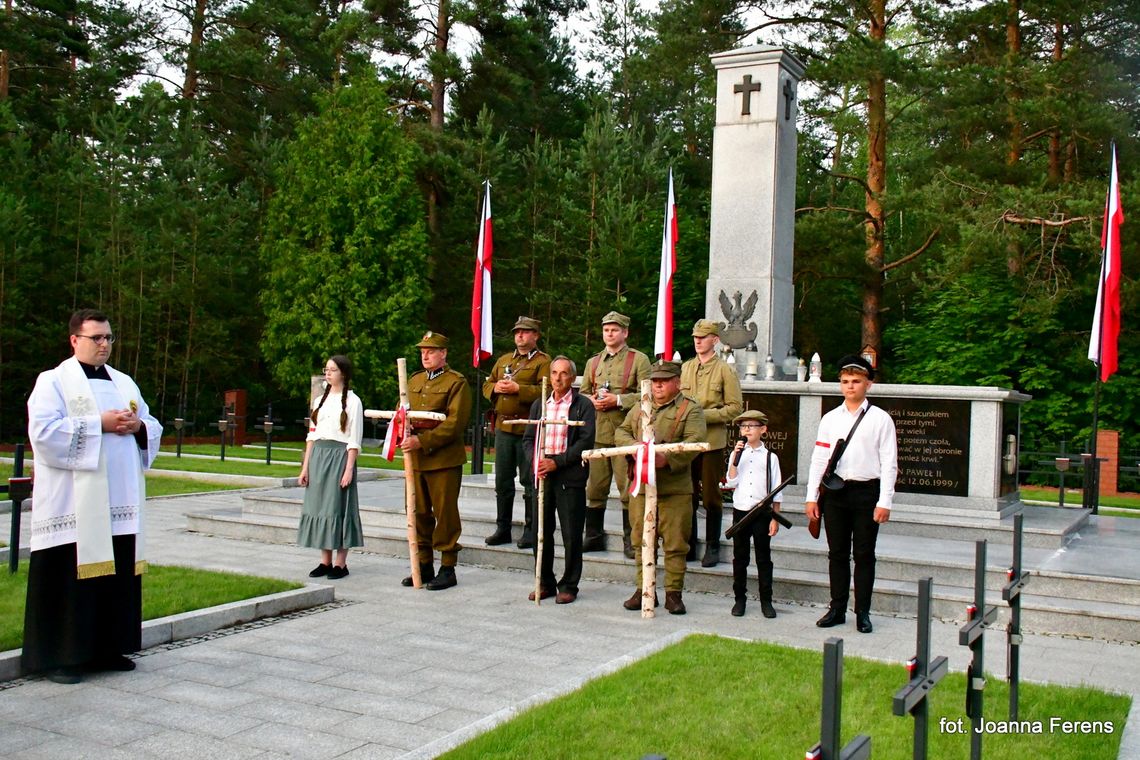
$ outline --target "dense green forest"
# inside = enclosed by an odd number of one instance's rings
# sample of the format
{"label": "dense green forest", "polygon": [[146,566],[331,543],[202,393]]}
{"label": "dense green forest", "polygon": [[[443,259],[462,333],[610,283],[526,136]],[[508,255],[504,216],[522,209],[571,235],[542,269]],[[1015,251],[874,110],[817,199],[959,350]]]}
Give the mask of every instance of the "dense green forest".
{"label": "dense green forest", "polygon": [[[754,43],[786,46],[807,65],[800,96],[795,273],[795,348],[831,359],[869,343],[879,348],[884,378],[895,382],[999,385],[1034,394],[1023,416],[1027,435],[1079,438],[1090,430],[1094,369],[1086,355],[1100,258],[1100,236],[1111,143],[1118,147],[1125,219],[1140,215],[1140,4],[1127,0],[881,0],[750,3],[733,0],[334,0],[170,0],[158,6],[120,0],[7,0],[0,28],[0,440],[19,440],[25,424],[24,401],[37,373],[67,355],[64,324],[74,307],[98,306],[110,313],[118,338],[112,363],[135,375],[163,422],[183,413],[202,427],[218,416],[225,388],[248,388],[252,415],[272,401],[288,423],[325,356],[344,351],[359,365],[357,387],[368,406],[393,403],[395,356],[408,355],[425,328],[452,337],[451,365],[471,376],[470,293],[482,181],[491,180],[495,221],[494,318],[499,351],[509,348],[509,328],[520,313],[543,320],[545,348],[581,359],[600,346],[598,318],[613,307],[633,317],[633,345],[651,348],[666,171],[676,173],[680,233],[676,345],[689,347],[688,327],[704,310],[714,82],[708,54]],[[1102,389],[1101,420],[1140,443],[1140,335],[1135,327],[1140,246],[1134,220],[1123,229],[1123,315],[1120,372]]]}

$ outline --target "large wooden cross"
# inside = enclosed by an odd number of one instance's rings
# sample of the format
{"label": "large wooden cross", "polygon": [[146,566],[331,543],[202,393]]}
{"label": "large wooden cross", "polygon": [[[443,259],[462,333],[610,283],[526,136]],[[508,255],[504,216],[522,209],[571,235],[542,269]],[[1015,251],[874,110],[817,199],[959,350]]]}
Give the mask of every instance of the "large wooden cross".
{"label": "large wooden cross", "polygon": [[[414,452],[404,452],[403,465],[405,480],[405,504],[410,562],[413,587],[417,589],[423,587],[418,556],[418,542],[415,525],[415,513],[416,487],[414,469]],[[403,408],[409,427],[414,427],[415,420],[440,422],[446,419],[446,415],[437,412],[411,411],[408,390],[406,358],[397,358],[397,365],[399,388],[399,406]],[[393,420],[400,410],[388,411],[367,409],[363,415],[368,418]],[[402,432],[405,437],[410,433],[406,430]]]}
{"label": "large wooden cross", "polygon": [[[654,481],[642,485],[645,490],[645,509],[643,525],[641,564],[643,573],[641,618],[653,618],[656,580],[657,508],[657,489]],[[651,380],[642,380],[640,410],[642,444],[583,451],[583,459],[639,455],[647,444],[654,441],[655,432],[652,422]],[[693,443],[679,442],[673,443],[653,444],[654,452],[666,453],[688,451],[709,451],[709,444],[705,442]],[[647,466],[656,467],[655,462],[649,462]],[[631,472],[630,483],[635,476]]]}
{"label": "large wooden cross", "polygon": [[[586,426],[586,422],[563,419],[552,419],[547,416],[547,378],[543,376],[541,388],[541,411],[539,419],[516,419],[504,421],[508,425],[537,425],[535,449],[532,458],[536,474],[540,457],[545,453],[546,426],[551,425]],[[536,488],[537,492],[537,534],[536,545],[534,598],[536,606],[541,604],[541,569],[546,548],[544,538],[544,511],[545,489],[544,484],[538,483]]]}

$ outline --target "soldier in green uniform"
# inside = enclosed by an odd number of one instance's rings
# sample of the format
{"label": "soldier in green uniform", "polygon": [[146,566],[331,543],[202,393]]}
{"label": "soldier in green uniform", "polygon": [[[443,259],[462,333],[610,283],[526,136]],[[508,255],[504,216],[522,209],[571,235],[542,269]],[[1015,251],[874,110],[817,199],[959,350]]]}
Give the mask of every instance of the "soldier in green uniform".
{"label": "soldier in green uniform", "polygon": [[[603,351],[587,360],[580,389],[581,395],[591,399],[596,411],[595,448],[605,448],[614,446],[614,432],[630,409],[639,402],[641,382],[649,376],[650,362],[647,356],[627,345],[630,321],[628,317],[612,310],[602,318]],[[630,536],[628,477],[625,459],[619,458],[591,459],[586,490],[587,508],[583,552],[605,551],[606,547],[604,528],[604,513],[612,480],[616,481],[623,508],[623,549],[627,558],[634,557]]]}
{"label": "soldier in green uniform", "polygon": [[683,364],[681,374],[681,392],[697,401],[703,409],[707,428],[709,451],[698,454],[692,463],[691,476],[693,484],[693,512],[691,526],[692,539],[688,560],[695,560],[695,546],[697,542],[697,506],[703,502],[706,512],[705,553],[701,562],[703,567],[714,567],[719,561],[719,543],[723,503],[720,485],[725,476],[726,459],[727,427],[743,410],[742,392],[739,379],[733,367],[721,360],[716,349],[719,338],[719,325],[709,319],[700,319],[694,325],[692,333],[696,356]]}
{"label": "soldier in green uniform", "polygon": [[[400,443],[405,456],[412,456],[415,479],[415,520],[421,576],[429,590],[445,589],[456,585],[455,566],[460,546],[461,523],[458,506],[462,469],[467,460],[463,435],[470,418],[472,400],[466,378],[446,365],[448,340],[444,335],[428,331],[418,344],[424,370],[413,375],[408,382],[409,398],[412,410],[444,413],[447,419],[437,423],[418,424],[414,433]],[[441,553],[440,574],[435,574],[433,550]],[[411,576],[402,580],[403,586],[412,586]]]}
{"label": "soldier in green uniform", "polygon": [[520,548],[534,547],[535,533],[533,525],[534,503],[533,474],[524,472],[523,437],[526,426],[505,424],[506,420],[527,418],[533,402],[540,397],[542,378],[549,378],[551,357],[536,347],[540,332],[540,322],[521,315],[512,329],[516,349],[497,360],[482,388],[483,396],[491,402],[496,416],[495,449],[495,489],[497,506],[496,531],[484,540],[487,545],[504,544],[510,542],[516,472],[523,483],[524,503],[524,532],[516,545]]}
{"label": "soldier in green uniform", "polygon": [[[658,533],[664,548],[666,611],[680,616],[686,612],[682,596],[690,534],[692,481],[690,475],[690,466],[697,452],[656,453],[656,478],[658,517]],[[702,442],[706,440],[705,418],[699,403],[681,393],[680,364],[662,361],[654,365],[650,375],[652,383],[653,407],[651,414],[655,443]],[[632,409],[615,432],[615,444],[621,446],[640,443],[642,430],[640,409]],[[640,552],[646,498],[643,493],[630,499],[629,511],[634,551]],[[642,565],[637,562],[637,588],[632,596],[622,604],[626,610],[635,611],[641,609]]]}

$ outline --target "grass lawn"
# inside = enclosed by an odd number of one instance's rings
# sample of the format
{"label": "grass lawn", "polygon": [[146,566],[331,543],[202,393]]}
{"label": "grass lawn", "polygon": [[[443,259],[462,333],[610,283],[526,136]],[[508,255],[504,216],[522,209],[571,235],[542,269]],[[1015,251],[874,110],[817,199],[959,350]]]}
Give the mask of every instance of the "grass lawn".
{"label": "grass lawn", "polygon": [[[152,565],[143,577],[143,619],[148,620],[268,594],[300,588],[301,584],[283,580],[171,566]],[[0,571],[0,651],[20,648],[22,641],[28,565],[27,561],[22,561],[16,576]]]}
{"label": "grass lawn", "polygon": [[222,484],[189,478],[147,474],[146,479],[146,493],[147,497],[176,495],[241,489],[241,485]]}
{"label": "grass lawn", "polygon": [[[642,661],[590,683],[575,692],[534,709],[442,756],[446,758],[636,758],[652,753],[674,758],[721,760],[728,758],[799,758],[819,740],[822,653],[697,634]],[[1116,757],[1131,699],[1090,689],[1021,684],[1019,720],[1043,722],[1043,734],[985,735],[983,743],[986,758],[1030,757],[1069,760]],[[842,715],[844,744],[860,732],[871,736],[874,759],[912,757],[913,720],[892,715],[892,696],[907,680],[904,667],[848,657],[844,658]],[[970,725],[964,713],[965,674],[951,673],[931,692],[930,758],[964,760],[971,754],[969,733],[953,734],[939,731],[940,717]],[[991,675],[984,690],[988,721],[1008,719],[1008,684]],[[1050,731],[1050,718],[1113,722],[1113,733],[1083,735]]]}
{"label": "grass lawn", "polygon": [[[1101,510],[1107,514],[1131,517],[1140,517],[1140,494],[1119,494],[1115,495],[1101,495],[1099,502]],[[1044,502],[1054,505],[1058,503],[1058,488],[1028,487],[1022,487],[1020,491],[1022,500],[1028,500]],[[1082,492],[1078,489],[1066,489],[1065,500],[1067,506],[1079,506],[1082,502]]]}

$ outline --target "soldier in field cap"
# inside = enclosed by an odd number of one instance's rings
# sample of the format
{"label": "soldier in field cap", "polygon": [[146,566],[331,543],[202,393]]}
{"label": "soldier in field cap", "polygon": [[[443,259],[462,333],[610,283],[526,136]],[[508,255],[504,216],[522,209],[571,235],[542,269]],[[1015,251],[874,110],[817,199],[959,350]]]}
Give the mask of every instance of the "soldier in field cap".
{"label": "soldier in field cap", "polygon": [[[422,580],[430,591],[444,589],[457,585],[455,573],[461,529],[458,501],[462,469],[467,460],[463,434],[470,419],[471,403],[470,390],[464,376],[447,367],[448,338],[428,330],[418,344],[423,371],[414,374],[408,381],[409,398],[412,410],[443,413],[447,418],[437,423],[418,424],[413,434],[400,443],[405,456],[412,456],[415,484],[415,523]],[[439,574],[435,572],[433,550],[441,554]],[[410,575],[401,582],[405,586],[412,586]]]}
{"label": "soldier in field cap", "polygon": [[[613,447],[615,430],[621,425],[627,412],[639,402],[641,381],[649,377],[650,361],[646,355],[628,346],[630,318],[612,310],[602,318],[602,334],[604,349],[587,360],[580,389],[581,394],[591,400],[596,411],[595,448]],[[634,557],[630,537],[628,478],[626,462],[621,457],[592,459],[589,464],[589,475],[586,489],[587,506],[583,552],[605,551],[604,514],[612,480],[616,482],[622,505],[623,529],[623,550],[627,558]]]}
{"label": "soldier in field cap", "polygon": [[535,542],[533,520],[535,495],[532,475],[525,471],[523,440],[526,426],[507,425],[505,420],[526,418],[533,403],[540,398],[542,378],[550,376],[551,357],[536,347],[540,332],[540,321],[521,315],[512,329],[516,350],[500,356],[482,387],[483,396],[492,404],[496,416],[495,455],[496,531],[484,540],[487,545],[505,544],[510,541],[516,473],[522,481],[524,495],[524,531],[517,544],[518,548],[532,548]]}
{"label": "soldier in field cap", "polygon": [[[672,614],[685,614],[686,610],[682,596],[686,566],[685,557],[689,543],[692,482],[689,475],[690,465],[696,452],[657,452],[655,461],[658,514],[658,531],[664,550],[666,610]],[[650,377],[652,384],[652,406],[651,415],[655,443],[699,443],[706,440],[704,416],[699,404],[680,392],[681,367],[677,362],[661,361],[652,366]],[[615,434],[615,445],[622,446],[640,443],[642,434],[641,409],[630,410]],[[644,491],[630,499],[629,511],[635,553],[640,548],[645,510],[645,495]],[[637,565],[637,587],[632,596],[622,604],[626,610],[641,610],[642,565],[639,561]]]}
{"label": "soldier in field cap", "polygon": [[716,349],[719,341],[719,324],[707,319],[701,319],[694,324],[692,334],[696,356],[683,364],[681,374],[681,392],[697,401],[703,409],[707,428],[707,440],[710,445],[709,451],[698,454],[692,463],[693,507],[689,561],[696,560],[695,546],[697,542],[697,505],[703,503],[706,512],[705,553],[701,561],[702,566],[711,567],[719,563],[719,541],[723,504],[720,484],[725,474],[725,451],[728,436],[727,427],[743,409],[743,397],[738,377],[734,369],[720,358]]}

